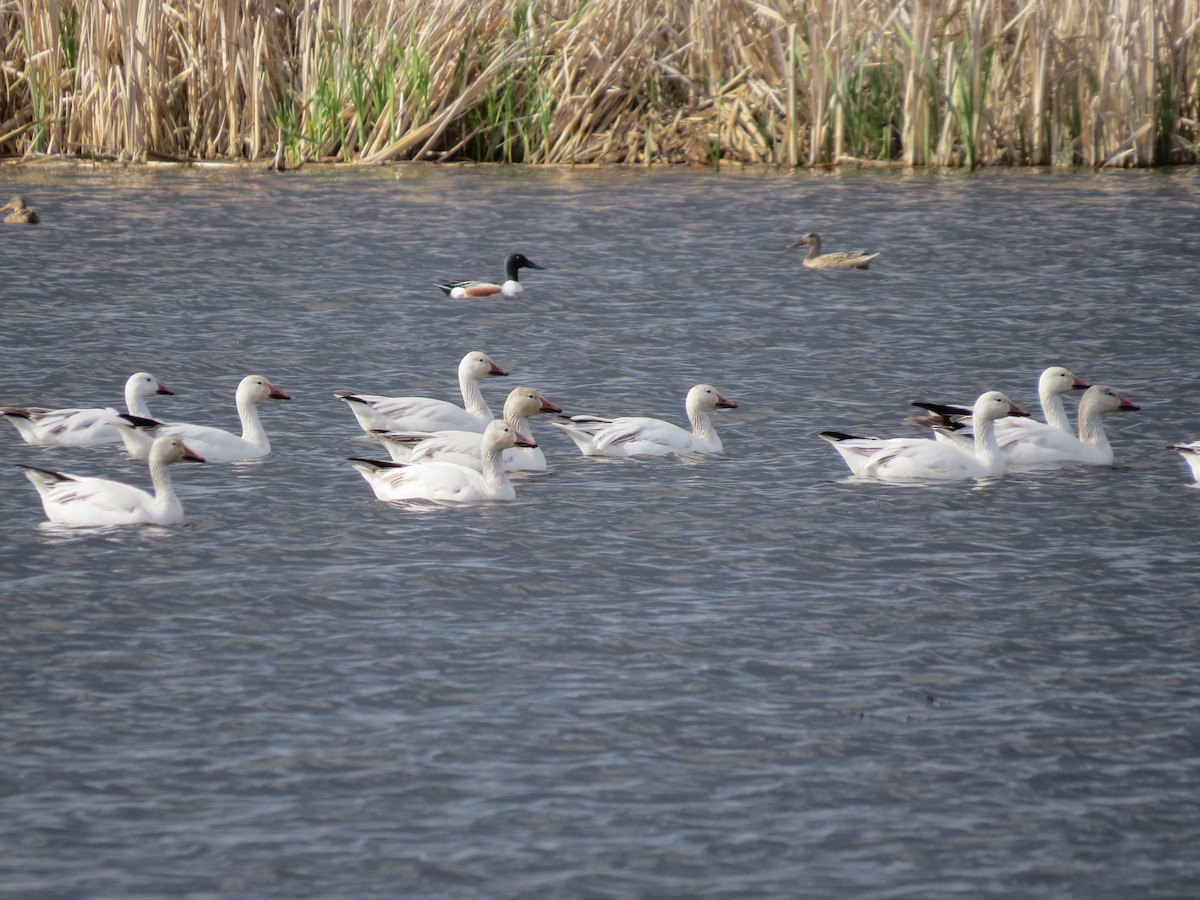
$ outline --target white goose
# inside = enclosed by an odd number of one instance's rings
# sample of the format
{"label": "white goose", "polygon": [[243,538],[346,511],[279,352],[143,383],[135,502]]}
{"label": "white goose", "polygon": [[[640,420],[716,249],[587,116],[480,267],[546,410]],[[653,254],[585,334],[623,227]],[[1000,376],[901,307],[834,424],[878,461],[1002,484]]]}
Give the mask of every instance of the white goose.
{"label": "white goose", "polygon": [[[1010,429],[1018,429],[1021,434],[1031,435],[1051,429],[1075,435],[1064,406],[1062,397],[1071,391],[1088,389],[1089,384],[1076,376],[1069,370],[1060,366],[1046,368],[1040,375],[1038,386],[1039,398],[1045,420],[1044,424],[1028,417],[1012,417],[998,421],[996,427],[998,436]],[[931,415],[910,417],[907,421],[930,426],[943,426],[952,431],[969,430],[972,407],[959,405],[928,403],[916,401],[911,404],[928,410]],[[937,439],[953,439],[946,429],[937,431]],[[970,437],[967,433],[966,438],[969,443]]]}
{"label": "white goose", "polygon": [[[159,435],[178,435],[208,462],[225,463],[256,459],[267,456],[271,449],[268,438],[259,416],[258,405],[269,400],[290,400],[291,396],[274,385],[264,375],[249,375],[241,380],[235,395],[236,405],[242,428],[241,436],[216,427],[182,423],[161,423],[152,433]],[[136,458],[146,458],[155,438],[142,427],[121,428],[120,433],[128,452]]]}
{"label": "white goose", "polygon": [[964,449],[953,443],[916,438],[881,439],[856,437],[839,432],[821,432],[820,437],[831,442],[853,473],[858,477],[895,482],[963,480],[1004,475],[1008,464],[997,443],[994,424],[998,419],[1008,416],[1029,415],[1001,392],[991,391],[981,395],[971,409],[974,428],[973,449]]}
{"label": "white goose", "polygon": [[[1079,437],[1068,428],[1064,429],[1029,419],[1005,418],[996,423],[995,432],[998,445],[1005,456],[1010,469],[1029,469],[1071,465],[1087,465],[1108,466],[1113,464],[1113,451],[1104,428],[1102,417],[1113,412],[1139,410],[1140,406],[1125,398],[1112,387],[1105,385],[1091,385],[1084,393],[1079,406]],[[937,428],[939,438],[970,447],[970,432],[951,428]]]}
{"label": "white goose", "polygon": [[486,377],[507,376],[507,372],[496,364],[483,351],[473,351],[463,356],[458,368],[458,378],[464,406],[460,407],[450,402],[433,398],[372,395],[346,390],[335,391],[335,395],[348,403],[363,430],[369,433],[379,431],[431,432],[446,430],[461,430],[482,432],[494,417],[480,389],[480,381]]}
{"label": "white goose", "polygon": [[[394,461],[417,463],[436,461],[453,462],[482,472],[481,433],[466,431],[442,431],[428,434],[383,433],[376,435],[384,444]],[[515,432],[531,437],[528,419],[541,413],[562,413],[562,408],[547,399],[535,388],[523,386],[511,390],[504,405],[503,421]],[[543,472],[547,470],[547,463],[541,447],[514,447],[504,449],[502,456],[505,472]]]}
{"label": "white goose", "polygon": [[[1,407],[0,411],[16,428],[27,443],[41,445],[88,446],[121,441],[121,430],[117,410],[113,408],[68,408],[51,410],[37,407]],[[127,379],[124,392],[128,414],[149,419],[150,414],[145,399],[156,394],[169,395],[175,393],[148,372],[137,372]]]}
{"label": "white goose", "polygon": [[1190,468],[1194,479],[1200,484],[1200,440],[1171,445],[1171,449],[1178,451]]}
{"label": "white goose", "polygon": [[177,436],[163,436],[156,439],[149,454],[149,470],[154,489],[153,493],[123,483],[101,478],[78,476],[27,466],[25,474],[38,490],[46,515],[52,523],[70,526],[89,527],[136,524],[173,525],[183,521],[183,508],[174,491],[168,467],[172,463],[187,460],[203,462],[203,458],[194,452]]}
{"label": "white goose", "polygon": [[609,419],[593,416],[574,416],[567,422],[552,422],[571,438],[585,456],[625,457],[643,455],[696,454],[719,453],[724,447],[708,415],[712,409],[736,408],[736,403],[724,397],[711,384],[697,384],[687,393],[686,410],[691,427],[690,431],[667,421],[649,417],[621,417]]}
{"label": "white goose", "polygon": [[495,420],[485,428],[481,441],[481,471],[452,463],[438,461],[415,465],[391,461],[381,461],[352,458],[348,460],[369,484],[378,499],[386,502],[405,501],[423,501],[447,504],[470,504],[491,501],[510,501],[515,499],[515,491],[503,468],[502,451],[511,447],[537,447],[536,442],[499,420]]}
{"label": "white goose", "polygon": [[1113,451],[1104,428],[1102,417],[1112,412],[1139,410],[1139,405],[1128,400],[1108,385],[1092,385],[1084,393],[1079,406],[1079,436],[1044,424],[1035,430],[1011,426],[1008,419],[998,423],[997,436],[998,442],[1011,468],[1032,468],[1071,464],[1108,466],[1113,464]]}

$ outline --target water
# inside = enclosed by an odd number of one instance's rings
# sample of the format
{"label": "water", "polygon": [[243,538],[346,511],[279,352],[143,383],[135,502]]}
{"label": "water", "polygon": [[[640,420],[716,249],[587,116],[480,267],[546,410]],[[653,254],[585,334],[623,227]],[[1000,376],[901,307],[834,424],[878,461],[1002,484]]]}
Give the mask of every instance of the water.
{"label": "water", "polygon": [[[7,424],[0,445],[3,599],[0,653],[0,894],[17,897],[1189,897],[1200,878],[1199,493],[1169,442],[1200,436],[1200,371],[1196,368],[1199,173],[771,174],[373,170],[292,174],[26,168],[4,171],[0,193],[25,192],[45,224],[0,230],[0,402],[117,405],[126,375],[147,368],[178,392],[151,402],[162,417],[233,425],[232,390],[243,374],[263,372],[296,399],[263,409],[275,452],[257,465],[177,467],[188,526],[73,532],[50,528],[16,462],[145,482],[145,469],[114,450],[24,446]],[[682,422],[685,390],[707,380],[740,405],[717,416],[726,453],[698,461],[582,460],[564,435],[534,421],[554,474],[520,482],[515,504],[421,513],[380,505],[343,457],[376,454],[333,389],[454,396],[456,362],[469,349],[484,349],[513,374],[484,384],[495,409],[514,385],[532,384],[570,412],[654,414]],[[905,487],[855,483],[819,429],[903,435],[910,399],[968,400],[992,387],[1034,407],[1037,373],[1052,363],[1117,387],[1143,410],[1108,418],[1117,467],[1012,476],[992,483]],[[542,264],[519,301],[448,302],[432,284],[443,277],[497,276],[512,249]],[[830,248],[882,250],[870,272],[812,273],[783,247],[814,228]]]}

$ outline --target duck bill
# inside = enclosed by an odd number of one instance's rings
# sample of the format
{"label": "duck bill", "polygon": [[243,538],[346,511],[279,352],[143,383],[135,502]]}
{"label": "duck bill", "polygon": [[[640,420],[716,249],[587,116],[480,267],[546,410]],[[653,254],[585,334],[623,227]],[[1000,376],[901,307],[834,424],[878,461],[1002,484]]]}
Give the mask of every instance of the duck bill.
{"label": "duck bill", "polygon": [[291,395],[281,389],[270,383],[268,383],[269,394],[268,395],[270,399],[288,400],[292,399]]}
{"label": "duck bill", "polygon": [[793,249],[809,245],[807,239],[802,238],[793,243],[794,244],[789,245],[789,249]]}

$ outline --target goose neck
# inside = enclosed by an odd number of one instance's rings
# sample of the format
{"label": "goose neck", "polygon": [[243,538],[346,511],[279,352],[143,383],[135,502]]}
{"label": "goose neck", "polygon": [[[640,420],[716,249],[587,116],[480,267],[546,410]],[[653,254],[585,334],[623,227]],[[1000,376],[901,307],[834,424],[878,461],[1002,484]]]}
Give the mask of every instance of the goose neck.
{"label": "goose neck", "polygon": [[483,417],[490,420],[493,414],[482,392],[478,379],[466,372],[461,372],[459,376],[460,390],[466,411],[476,416]]}
{"label": "goose neck", "polygon": [[1043,392],[1040,398],[1044,416],[1047,424],[1068,433],[1074,433],[1069,420],[1061,394]]}
{"label": "goose neck", "polygon": [[1079,413],[1079,438],[1081,442],[1090,446],[1103,449],[1111,447],[1109,443],[1103,424],[1103,417],[1100,411],[1091,403],[1081,405]]}
{"label": "goose neck", "polygon": [[242,427],[242,439],[250,443],[269,447],[268,439],[261,422],[257,403],[248,402],[238,398],[237,404],[238,412]]}

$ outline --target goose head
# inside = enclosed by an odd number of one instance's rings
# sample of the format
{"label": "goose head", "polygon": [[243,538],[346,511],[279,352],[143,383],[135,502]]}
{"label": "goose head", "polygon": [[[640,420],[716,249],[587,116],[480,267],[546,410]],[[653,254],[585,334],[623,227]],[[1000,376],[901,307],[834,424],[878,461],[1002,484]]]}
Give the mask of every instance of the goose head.
{"label": "goose head", "polygon": [[205,462],[204,458],[193,451],[187,446],[181,437],[174,435],[165,435],[155,439],[150,451],[150,460],[152,464],[156,462],[168,464],[185,461]]}
{"label": "goose head", "polygon": [[986,421],[992,421],[1009,416],[1030,416],[1029,412],[1013,402],[1004,394],[998,391],[989,391],[981,395],[976,401],[973,407],[972,417],[975,422]]}
{"label": "goose head", "polygon": [[483,434],[482,445],[498,451],[512,447],[526,447],[531,448],[539,446],[532,438],[511,427],[501,420],[494,420],[488,425]]}
{"label": "goose head", "polygon": [[686,407],[689,412],[695,411],[697,412],[720,408],[736,408],[737,404],[721,395],[715,387],[710,384],[696,384],[687,394]]}
{"label": "goose head", "polygon": [[1116,411],[1133,411],[1141,409],[1139,405],[1128,400],[1113,388],[1107,385],[1093,385],[1086,390],[1080,403],[1088,408],[1103,414]]}
{"label": "goose head", "polygon": [[145,398],[158,394],[163,395],[173,395],[174,391],[161,382],[148,372],[138,372],[128,378],[126,385],[126,396]]}
{"label": "goose head", "polygon": [[486,377],[499,376],[507,376],[508,372],[496,365],[490,357],[482,351],[472,351],[463,357],[459,365],[459,374],[460,380],[465,379],[475,381],[479,381]]}
{"label": "goose head", "polygon": [[1048,396],[1068,393],[1073,390],[1086,390],[1090,384],[1076,376],[1069,370],[1060,366],[1054,366],[1044,370],[1039,379],[1039,395]]}
{"label": "goose head", "polygon": [[515,388],[509,393],[504,406],[504,413],[506,418],[526,419],[540,413],[562,413],[561,407],[545,398],[537,389],[531,387],[524,386]]}
{"label": "goose head", "polygon": [[237,402],[239,406],[255,405],[270,400],[278,399],[283,400],[291,400],[291,396],[271,383],[265,375],[247,375],[240,383],[236,393]]}

